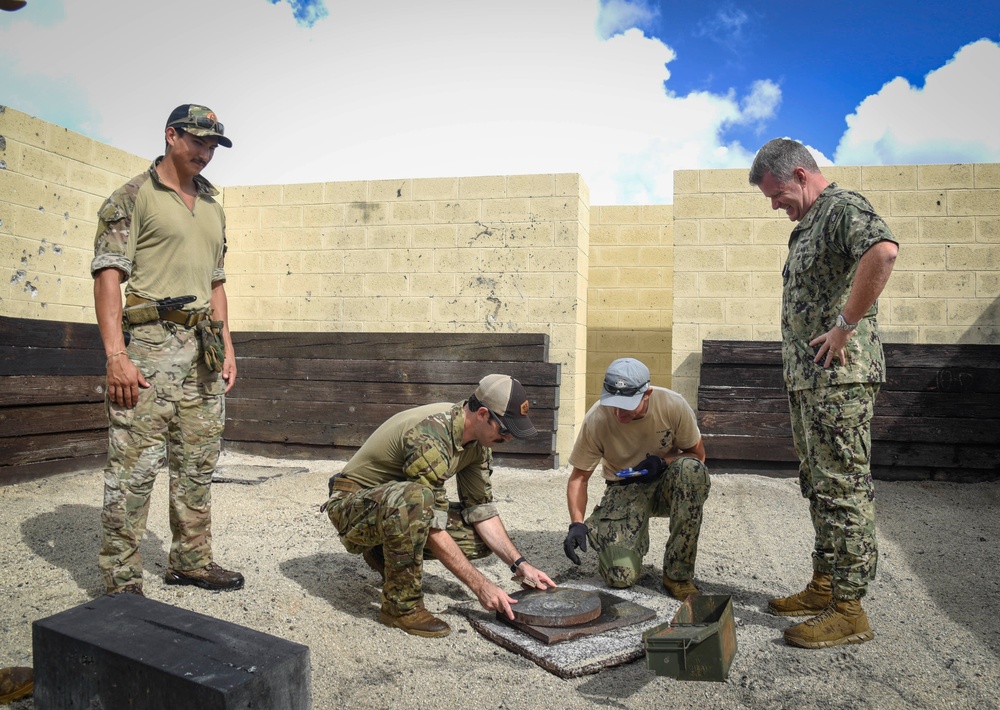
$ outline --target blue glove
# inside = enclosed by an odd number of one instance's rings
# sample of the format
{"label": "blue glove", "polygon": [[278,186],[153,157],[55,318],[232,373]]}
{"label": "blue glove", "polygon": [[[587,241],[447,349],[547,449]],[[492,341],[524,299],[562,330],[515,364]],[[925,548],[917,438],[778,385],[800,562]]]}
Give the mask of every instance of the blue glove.
{"label": "blue glove", "polygon": [[587,541],[588,527],[583,523],[578,522],[570,524],[568,534],[564,542],[564,551],[567,557],[576,565],[581,565],[581,560],[574,550],[577,548],[586,553],[587,549]]}
{"label": "blue glove", "polygon": [[662,474],[666,469],[666,464],[663,459],[655,455],[650,454],[633,468],[647,470],[649,476],[656,477]]}

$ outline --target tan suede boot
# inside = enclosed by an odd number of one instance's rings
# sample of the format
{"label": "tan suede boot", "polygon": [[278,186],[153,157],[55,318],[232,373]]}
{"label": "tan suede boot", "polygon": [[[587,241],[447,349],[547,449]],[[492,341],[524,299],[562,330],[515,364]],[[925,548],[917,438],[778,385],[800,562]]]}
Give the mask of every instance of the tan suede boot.
{"label": "tan suede boot", "polygon": [[699,594],[699,590],[695,586],[690,580],[674,580],[663,574],[663,584],[672,597],[683,602],[688,596]]}
{"label": "tan suede boot", "polygon": [[788,629],[784,633],[784,639],[788,644],[805,648],[815,649],[850,643],[862,643],[875,637],[859,600],[835,600],[820,614]]}
{"label": "tan suede boot", "polygon": [[803,591],[787,597],[770,599],[768,603],[768,610],[771,614],[781,616],[814,616],[820,614],[832,602],[832,575],[814,572],[812,580]]}
{"label": "tan suede boot", "polygon": [[388,626],[398,628],[410,634],[425,637],[443,637],[450,633],[450,625],[434,616],[421,604],[411,612],[400,616],[393,615],[382,609],[379,613],[378,618],[380,622]]}

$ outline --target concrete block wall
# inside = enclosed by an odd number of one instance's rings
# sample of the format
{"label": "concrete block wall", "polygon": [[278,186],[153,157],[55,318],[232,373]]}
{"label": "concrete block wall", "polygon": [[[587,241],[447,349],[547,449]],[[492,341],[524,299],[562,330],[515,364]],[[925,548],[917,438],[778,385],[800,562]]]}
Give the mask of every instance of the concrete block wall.
{"label": "concrete block wall", "polygon": [[589,195],[578,174],[550,174],[229,187],[224,192],[228,229],[227,288],[234,330],[465,332],[544,332],[550,335],[550,361],[563,365],[557,445],[560,454],[569,455],[584,402],[586,355],[586,298]]}
{"label": "concrete block wall", "polygon": [[93,304],[93,282],[89,270],[99,207],[110,193],[129,178],[147,168],[150,162],[11,108],[0,105],[0,314],[13,317],[95,323]]}
{"label": "concrete block wall", "polygon": [[673,320],[673,209],[671,205],[653,206],[592,206],[590,217],[590,255],[587,334],[587,388],[586,399],[588,407],[599,398],[607,365],[618,357],[635,357],[650,367],[652,383],[667,387],[671,386],[671,347]]}
{"label": "concrete block wall", "polygon": [[[824,176],[841,186],[862,192],[886,221],[901,244],[900,253],[892,277],[879,302],[879,324],[886,342],[939,343],[1000,343],[1000,164],[961,164],[846,167],[823,168]],[[747,182],[747,169],[676,172],[674,202],[675,280],[674,284],[673,387],[696,403],[701,344],[706,339],[780,340],[781,269],[787,254],[787,241],[793,225],[783,213],[771,211],[769,200]]]}
{"label": "concrete block wall", "polygon": [[[654,381],[678,390],[695,405],[702,339],[778,340],[780,273],[792,224],[746,182],[746,170],[677,171],[673,206],[590,206],[587,186],[573,174],[389,180],[362,182],[230,187],[222,189],[229,227],[228,288],[234,329],[290,330],[539,331],[550,334],[550,358],[564,366],[557,450],[567,456],[586,407],[598,398],[603,371],[613,358],[632,353],[649,364]],[[866,194],[900,239],[903,251],[880,305],[880,321],[887,341],[929,343],[1000,343],[1000,164],[826,168],[826,177]],[[148,167],[151,158],[131,155],[8,107],[0,107],[0,315],[94,323],[90,264],[98,207],[119,184]]]}

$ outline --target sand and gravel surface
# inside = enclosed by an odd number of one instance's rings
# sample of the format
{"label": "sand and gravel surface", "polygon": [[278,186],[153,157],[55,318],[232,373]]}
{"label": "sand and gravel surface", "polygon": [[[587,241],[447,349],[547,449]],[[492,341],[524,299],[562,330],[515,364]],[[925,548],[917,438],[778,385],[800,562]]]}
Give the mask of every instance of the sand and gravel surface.
{"label": "sand and gravel surface", "polygon": [[[683,682],[654,675],[642,660],[578,678],[563,679],[483,638],[458,610],[475,598],[436,561],[425,565],[426,605],[454,628],[444,639],[420,639],[376,623],[380,581],[358,556],[346,554],[327,518],[319,512],[328,479],[343,463],[283,460],[225,453],[213,488],[216,560],[246,573],[247,587],[239,592],[217,593],[162,583],[169,543],[165,472],[157,482],[144,544],[146,594],[153,599],[236,623],[310,646],[313,708],[1000,708],[1000,483],[877,482],[879,576],[865,604],[877,638],[864,644],[812,651],[786,647],[780,633],[791,622],[764,613],[768,596],[798,591],[810,575],[811,530],[796,480],[714,472],[701,540],[696,581],[705,593],[733,595],[739,649],[726,682]],[[104,593],[96,568],[103,475],[98,469],[0,488],[0,603],[3,607],[0,665],[31,665],[31,622],[78,605]],[[563,556],[562,541],[568,523],[565,501],[566,470],[544,471],[497,467],[493,485],[506,527],[525,556],[558,580],[578,580],[596,574],[596,555],[589,551],[578,569]],[[640,586],[659,595],[660,558],[667,534],[667,521],[653,521],[651,553]],[[484,574],[515,592],[508,568],[494,557],[477,563]],[[594,477],[589,491],[593,507],[603,484]],[[8,707],[32,708],[27,698]]]}

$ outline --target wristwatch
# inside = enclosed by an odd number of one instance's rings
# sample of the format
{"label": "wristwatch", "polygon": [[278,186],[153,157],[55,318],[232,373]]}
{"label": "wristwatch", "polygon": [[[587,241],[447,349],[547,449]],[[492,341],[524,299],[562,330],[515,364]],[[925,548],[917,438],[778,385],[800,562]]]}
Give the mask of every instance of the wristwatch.
{"label": "wristwatch", "polygon": [[510,565],[510,569],[513,574],[516,574],[519,566],[527,561],[525,557],[521,556]]}
{"label": "wristwatch", "polygon": [[837,316],[835,327],[841,330],[848,332],[854,331],[857,327],[858,323],[848,323],[844,317],[842,313]]}

